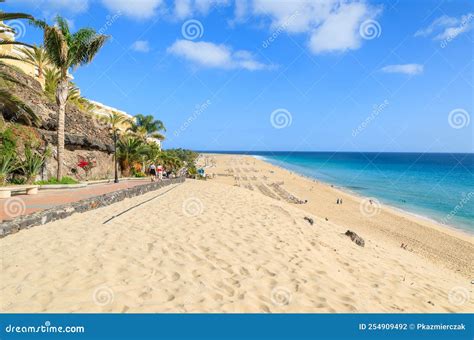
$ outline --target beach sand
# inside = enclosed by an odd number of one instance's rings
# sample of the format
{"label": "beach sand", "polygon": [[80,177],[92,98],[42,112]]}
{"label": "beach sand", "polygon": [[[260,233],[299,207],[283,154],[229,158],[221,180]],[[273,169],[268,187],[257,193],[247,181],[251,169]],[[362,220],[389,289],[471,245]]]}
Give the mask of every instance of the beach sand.
{"label": "beach sand", "polygon": [[[0,284],[0,312],[316,312],[472,312],[472,269],[474,244],[471,237],[386,207],[381,207],[374,216],[364,216],[360,210],[360,199],[321,183],[314,182],[250,157],[204,155],[201,162],[216,165],[207,168],[207,173],[215,173],[215,178],[205,181],[192,180],[98,209],[14,234],[0,240],[2,268]],[[343,234],[349,229],[364,237],[365,247],[360,247]],[[153,199],[104,224],[107,219],[152,197]],[[294,204],[283,192],[308,200],[308,204]],[[343,205],[335,205],[336,197],[343,197]],[[400,247],[401,241],[408,245],[406,250]],[[313,219],[312,226],[305,217]]]}

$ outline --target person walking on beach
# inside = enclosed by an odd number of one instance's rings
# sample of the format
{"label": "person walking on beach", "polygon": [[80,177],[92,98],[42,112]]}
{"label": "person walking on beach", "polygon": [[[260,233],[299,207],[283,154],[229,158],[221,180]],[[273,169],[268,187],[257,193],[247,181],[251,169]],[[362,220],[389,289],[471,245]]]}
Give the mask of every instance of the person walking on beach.
{"label": "person walking on beach", "polygon": [[158,173],[158,179],[161,180],[163,179],[163,166],[159,165],[157,169]]}
{"label": "person walking on beach", "polygon": [[150,166],[149,171],[152,183],[153,182],[154,182],[156,178],[156,167],[154,163],[153,162]]}

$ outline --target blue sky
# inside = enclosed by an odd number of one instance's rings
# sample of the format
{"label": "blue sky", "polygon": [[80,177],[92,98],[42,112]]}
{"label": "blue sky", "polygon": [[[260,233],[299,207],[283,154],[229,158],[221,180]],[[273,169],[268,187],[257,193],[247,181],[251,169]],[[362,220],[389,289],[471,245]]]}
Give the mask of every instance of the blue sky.
{"label": "blue sky", "polygon": [[[471,120],[474,110],[473,51],[474,3],[466,0],[372,1],[329,0],[325,1],[213,0],[183,0],[179,1],[145,0],[134,1],[116,0],[11,0],[1,5],[5,10],[26,11],[50,21],[57,12],[66,17],[75,29],[88,26],[113,37],[91,64],[76,70],[73,75],[84,96],[134,114],[151,114],[164,121],[168,131],[164,147],[181,147],[199,150],[229,150],[372,151],[473,152],[473,124]],[[20,40],[41,43],[41,32],[27,25],[20,33]]]}

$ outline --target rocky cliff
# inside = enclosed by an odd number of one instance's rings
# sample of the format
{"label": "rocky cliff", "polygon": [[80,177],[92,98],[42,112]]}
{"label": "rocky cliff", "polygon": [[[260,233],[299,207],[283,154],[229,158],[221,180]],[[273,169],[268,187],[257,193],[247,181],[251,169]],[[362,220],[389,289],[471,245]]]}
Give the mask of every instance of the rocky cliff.
{"label": "rocky cliff", "polygon": [[[66,147],[71,150],[77,149],[98,150],[113,153],[113,142],[108,132],[107,127],[89,114],[82,111],[73,105],[68,104],[66,108],[65,133],[66,133]],[[22,72],[0,65],[1,70],[7,72],[21,83],[28,84],[28,87],[13,83],[8,82],[9,90],[16,96],[29,105],[40,119],[38,128],[48,141],[55,144],[54,132],[56,132],[57,124],[57,105],[44,95],[40,83]],[[7,121],[12,119],[17,115],[13,112],[2,112],[2,114]]]}
{"label": "rocky cliff", "polygon": [[[66,108],[65,131],[65,145],[66,149],[65,164],[69,176],[82,177],[77,168],[77,160],[81,157],[94,157],[97,161],[97,168],[93,169],[91,176],[95,178],[107,177],[112,173],[113,167],[112,161],[113,143],[106,126],[92,115],[82,111],[69,103]],[[39,82],[18,70],[0,65],[0,70],[6,72],[20,83],[7,82],[8,90],[32,108],[39,119],[38,125],[31,127],[36,130],[46,144],[54,150],[56,145],[57,113],[57,104],[49,99],[44,93]],[[5,107],[0,104],[0,113],[7,122],[15,122],[26,125],[26,120],[22,119],[16,112],[11,112]],[[55,172],[55,159],[50,159],[47,163],[42,178],[48,178]]]}

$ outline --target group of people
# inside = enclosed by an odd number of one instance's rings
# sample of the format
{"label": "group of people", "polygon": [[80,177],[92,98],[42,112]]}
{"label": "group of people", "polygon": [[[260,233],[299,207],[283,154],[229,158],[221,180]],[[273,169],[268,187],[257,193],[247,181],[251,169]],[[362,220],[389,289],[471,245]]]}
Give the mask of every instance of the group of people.
{"label": "group of people", "polygon": [[338,205],[343,203],[343,202],[342,198],[337,198],[336,204],[338,204]]}
{"label": "group of people", "polygon": [[151,179],[152,183],[153,182],[157,180],[162,180],[163,178],[163,173],[164,171],[162,166],[160,165],[157,166],[153,163],[152,163],[149,168],[149,172]]}

